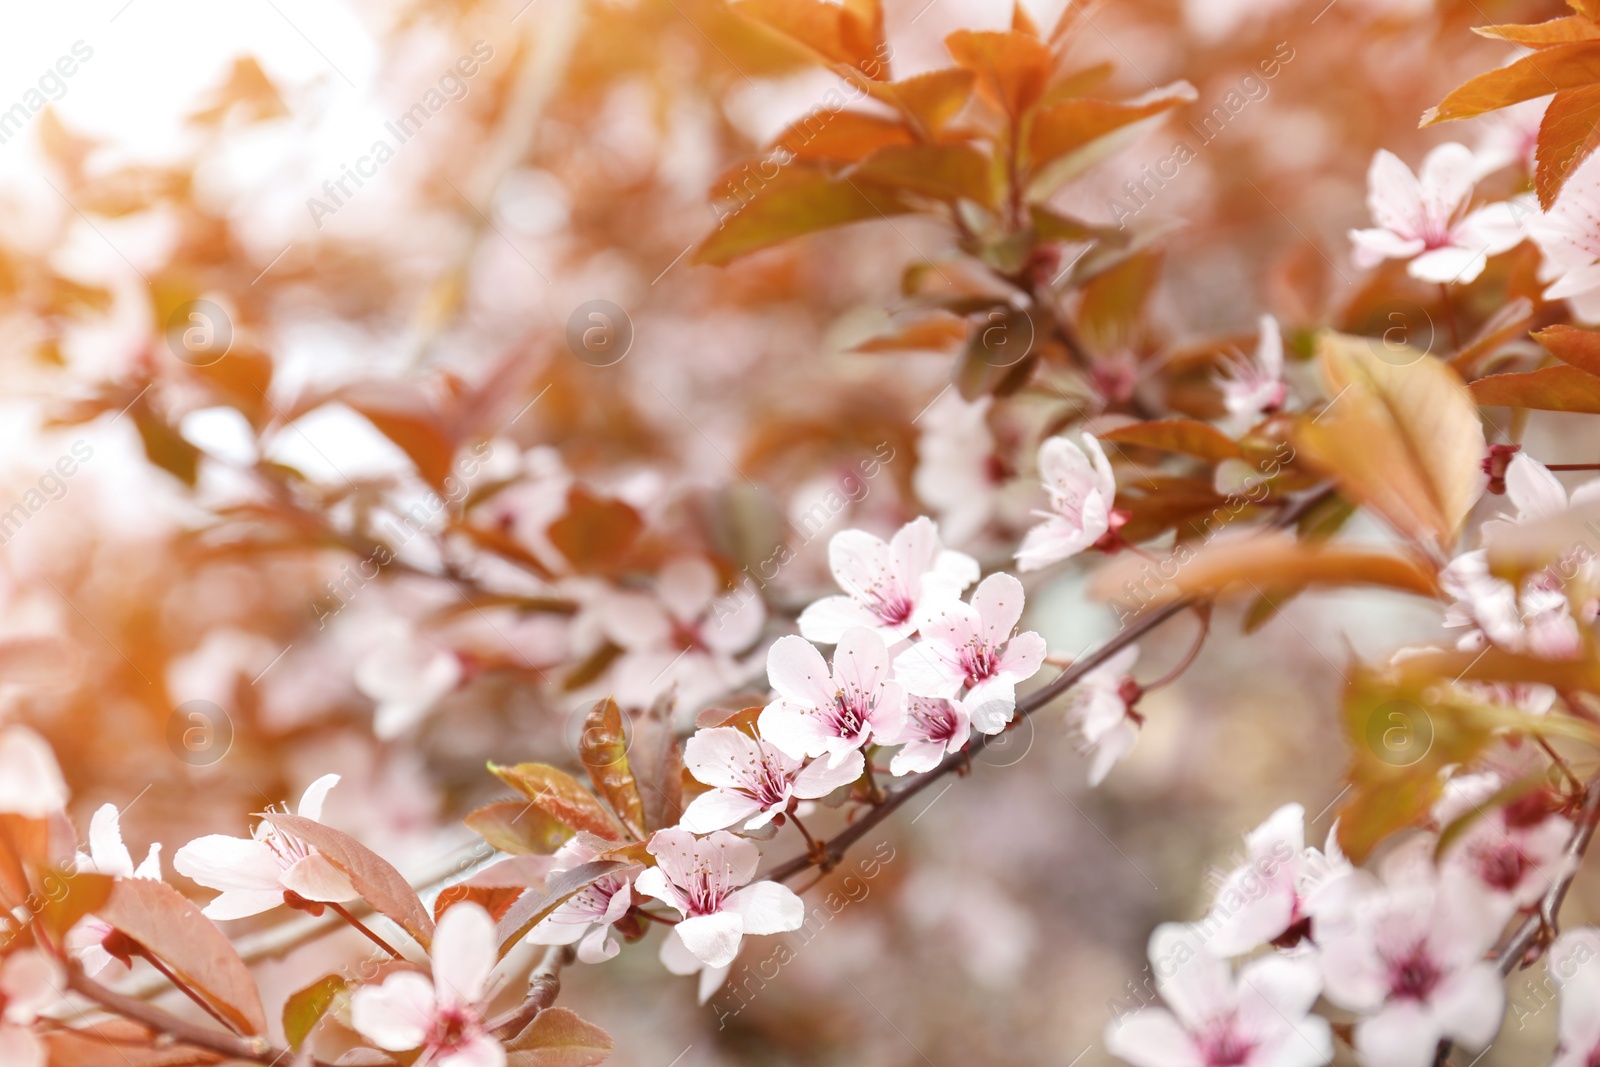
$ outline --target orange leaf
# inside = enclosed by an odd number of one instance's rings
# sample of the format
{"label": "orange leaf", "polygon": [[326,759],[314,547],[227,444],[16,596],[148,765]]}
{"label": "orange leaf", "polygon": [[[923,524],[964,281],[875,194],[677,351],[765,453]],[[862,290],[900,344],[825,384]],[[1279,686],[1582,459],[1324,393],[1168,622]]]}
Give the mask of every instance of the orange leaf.
{"label": "orange leaf", "polygon": [[279,813],[268,813],[262,818],[308,844],[347,876],[350,882],[368,904],[394,922],[425,948],[429,946],[434,931],[432,919],[415,891],[401,873],[386,860],[350,836],[309,818]]}
{"label": "orange leaf", "polygon": [[1473,382],[1470,387],[1474,399],[1482,406],[1502,406],[1526,409],[1600,414],[1600,379],[1575,366],[1559,365],[1525,373],[1491,375]]}
{"label": "orange leaf", "polygon": [[643,530],[644,522],[638,512],[624,501],[596,496],[579,484],[569,489],[566,513],[549,525],[547,534],[551,542],[580,571],[604,570],[619,563]]}
{"label": "orange leaf", "polygon": [[758,190],[752,198],[725,209],[717,230],[706,238],[694,254],[695,262],[722,265],[740,257],[816,231],[860,221],[910,212],[912,207],[889,191],[873,186],[859,187],[846,178],[835,178],[819,171],[790,167]]}
{"label": "orange leaf", "polygon": [[1564,363],[1600,377],[1600,331],[1587,330],[1567,325],[1554,325],[1530,334],[1534,340]]}
{"label": "orange leaf", "polygon": [[946,37],[945,44],[957,64],[977,74],[979,91],[988,100],[1014,119],[1040,99],[1047,83],[1052,63],[1052,56],[1048,47],[1036,37],[1015,31],[1004,32],[959,30]]}
{"label": "orange leaf", "polygon": [[1600,83],[1600,40],[1557,45],[1534,52],[1506,66],[1482,74],[1457,87],[1436,107],[1428,110],[1423,117],[1421,126],[1475,116],[1564,90]]}
{"label": "orange leaf", "polygon": [[955,144],[891,146],[878,150],[855,169],[854,177],[862,181],[888,186],[896,190],[949,201],[964,199],[989,207],[994,205],[996,191],[990,158],[971,146]]}
{"label": "orange leaf", "polygon": [[1182,419],[1166,419],[1131,424],[1098,435],[1104,440],[1190,455],[1213,462],[1242,457],[1243,451],[1234,440],[1210,424],[1196,420]]}
{"label": "orange leaf", "polygon": [[873,337],[855,346],[853,350],[866,353],[912,351],[926,351],[947,352],[966,340],[969,328],[965,320],[952,315],[938,314],[918,320],[896,331]]}
{"label": "orange leaf", "polygon": [[576,831],[588,831],[608,840],[621,841],[626,839],[622,829],[608,810],[572,776],[556,768],[544,764],[525,763],[507,767],[490,763],[489,770],[524,795],[546,814]]}
{"label": "orange leaf", "polygon": [[532,1023],[507,1043],[509,1067],[592,1067],[605,1061],[613,1048],[612,1039],[605,1031],[565,1008],[551,1007],[540,1011]]}
{"label": "orange leaf", "polygon": [[1534,183],[1541,205],[1547,210],[1553,205],[1561,189],[1571,175],[1600,145],[1600,83],[1556,93],[1548,106],[1541,123],[1537,144],[1537,163]]}
{"label": "orange leaf", "polygon": [[1179,82],[1137,99],[1126,101],[1111,101],[1092,99],[1071,99],[1042,109],[1035,118],[1030,138],[1030,149],[1035,166],[1043,165],[1082,148],[1111,133],[1197,98],[1194,88],[1188,82]]}
{"label": "orange leaf", "polygon": [[1569,6],[1583,16],[1591,20],[1600,21],[1600,0],[1567,0]]}
{"label": "orange leaf", "polygon": [[580,756],[598,795],[604,799],[621,822],[636,839],[643,839],[647,834],[643,803],[628,756],[630,739],[625,730],[621,710],[613,698],[607,697],[592,708],[585,719],[579,745]]}
{"label": "orange leaf", "polygon": [[975,72],[959,67],[932,70],[900,81],[872,83],[867,90],[875,98],[897,108],[916,122],[928,137],[936,138],[949,122],[959,114],[971,97],[976,81]]}
{"label": "orange leaf", "polygon": [[833,3],[826,0],[740,0],[732,5],[734,10],[774,30],[830,62],[848,65],[873,80],[887,79],[888,73],[881,12],[875,0],[852,0],[848,3]]}
{"label": "orange leaf", "polygon": [[773,148],[783,147],[798,160],[855,163],[881,148],[892,145],[910,145],[915,142],[909,130],[898,121],[855,111],[830,112],[825,107],[818,107],[788,127],[773,140]]}
{"label": "orange leaf", "polygon": [[1520,25],[1497,25],[1473,27],[1473,31],[1485,37],[1502,40],[1532,48],[1540,48],[1589,40],[1600,40],[1600,26],[1588,19],[1577,16],[1568,16],[1536,24]]}

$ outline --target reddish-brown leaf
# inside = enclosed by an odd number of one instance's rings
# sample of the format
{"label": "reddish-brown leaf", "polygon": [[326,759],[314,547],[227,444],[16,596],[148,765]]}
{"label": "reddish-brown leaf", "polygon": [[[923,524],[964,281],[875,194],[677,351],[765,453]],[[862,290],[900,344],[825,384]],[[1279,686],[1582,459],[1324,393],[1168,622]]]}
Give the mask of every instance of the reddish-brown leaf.
{"label": "reddish-brown leaf", "polygon": [[547,814],[576,831],[588,831],[608,840],[619,841],[625,840],[622,828],[608,810],[573,777],[558,769],[544,764],[526,763],[508,767],[489,763],[489,770],[525,796]]}
{"label": "reddish-brown leaf", "polygon": [[507,1067],[592,1067],[603,1062],[609,1055],[613,1047],[612,1039],[605,1031],[565,1008],[551,1007],[541,1011],[523,1031],[507,1043]]}
{"label": "reddish-brown leaf", "polygon": [[215,1053],[184,1047],[149,1047],[158,1036],[140,1025],[118,1018],[103,1018],[82,1029],[56,1030],[41,1035],[48,1052],[49,1067],[193,1067],[220,1063],[223,1057]]}
{"label": "reddish-brown leaf", "polygon": [[1600,379],[1577,367],[1563,364],[1530,372],[1493,375],[1473,381],[1470,387],[1473,398],[1482,406],[1502,406],[1528,409],[1600,414]]}
{"label": "reddish-brown leaf", "polygon": [[1118,130],[1196,99],[1195,89],[1188,82],[1179,82],[1135,100],[1113,101],[1090,99],[1070,99],[1041,109],[1035,117],[1029,143],[1033,165],[1043,166],[1080,149]]}
{"label": "reddish-brown leaf", "polygon": [[1100,434],[1102,440],[1192,455],[1213,463],[1232,458],[1239,458],[1244,454],[1237,442],[1210,424],[1196,420],[1182,419],[1168,419],[1129,424]]}
{"label": "reddish-brown leaf", "polygon": [[1422,125],[1471,117],[1510,106],[1523,101],[1600,82],[1600,40],[1557,45],[1534,52],[1506,66],[1486,72],[1457,87],[1436,107],[1428,110],[1423,116]]}
{"label": "reddish-brown leaf", "polygon": [[497,802],[476,809],[465,818],[464,823],[498,850],[513,854],[550,855],[572,837],[575,831],[527,800]]}
{"label": "reddish-brown leaf", "polygon": [[1600,26],[1590,19],[1579,16],[1566,16],[1535,24],[1516,24],[1473,27],[1474,32],[1489,38],[1503,40],[1530,48],[1540,48],[1591,40],[1600,40]]}
{"label": "reddish-brown leaf", "polygon": [[1553,205],[1561,189],[1574,171],[1600,146],[1600,83],[1556,93],[1547,108],[1542,120],[1537,143],[1534,185],[1542,206],[1547,210]]}
{"label": "reddish-brown leaf", "polygon": [[502,958],[535,926],[569,898],[603,876],[630,868],[631,864],[615,861],[594,861],[551,876],[547,881],[545,894],[524,893],[497,922],[497,937]]}
{"label": "reddish-brown leaf", "polygon": [[366,382],[339,390],[337,398],[362,415],[411,459],[420,475],[435,489],[441,489],[454,461],[455,445],[436,413],[423,395],[413,388],[394,383]]}
{"label": "reddish-brown leaf", "polygon": [[[789,126],[773,140],[773,148],[782,147],[801,162],[856,163],[885,146],[914,144],[915,139],[909,129],[897,120],[855,111],[832,112],[824,107],[819,107]],[[712,188],[715,195],[723,195],[724,185],[730,185],[737,191],[742,184],[749,195],[754,196],[760,192],[761,175],[747,165],[727,175]]]}
{"label": "reddish-brown leaf", "polygon": [[96,910],[101,919],[143,946],[246,1035],[264,1034],[266,1021],[260,995],[251,974],[225,935],[188,898],[162,882],[143,879],[118,880],[108,900]]}
{"label": "reddish-brown leaf", "polygon": [[858,186],[846,178],[837,178],[819,171],[790,165],[748,198],[718,208],[719,226],[696,250],[694,258],[697,263],[721,264],[804,235],[837,226],[910,212],[913,207],[890,192],[873,186]]}
{"label": "reddish-brown leaf", "polygon": [[994,207],[996,190],[990,157],[970,146],[958,144],[938,145],[892,145],[878,150],[860,164],[851,175],[855,181],[889,187],[895,191],[950,201],[965,199],[989,207]]}
{"label": "reddish-brown leaf", "polygon": [[579,744],[580,756],[597,792],[636,840],[646,837],[644,807],[628,756],[629,739],[625,731],[621,710],[613,698],[608,697],[595,705],[586,716]]}
{"label": "reddish-brown leaf", "polygon": [[926,139],[937,139],[946,126],[965,108],[974,90],[976,77],[973,71],[959,67],[934,70],[899,81],[874,83],[867,88],[872,96],[894,107],[912,120]]}
{"label": "reddish-brown leaf", "polygon": [[882,12],[875,0],[850,0],[846,3],[834,3],[827,0],[740,0],[732,5],[734,10],[767,26],[829,62],[847,65],[873,80],[885,80],[889,74],[886,49],[883,37]]}
{"label": "reddish-brown leaf", "polygon": [[1600,377],[1600,331],[1588,330],[1566,325],[1554,325],[1530,334],[1534,340],[1564,363]]}
{"label": "reddish-brown leaf", "polygon": [[348,835],[313,820],[289,814],[269,813],[263,817],[277,827],[310,845],[344,873],[366,902],[402,928],[423,947],[430,945],[433,932],[433,922],[426,908],[408,881],[387,861]]}
{"label": "reddish-brown leaf", "polygon": [[644,520],[633,507],[621,500],[597,496],[581,485],[574,485],[568,492],[566,513],[549,525],[547,533],[550,541],[578,570],[588,572],[607,571],[621,562],[644,528]]}
{"label": "reddish-brown leaf", "polygon": [[896,331],[875,336],[855,346],[853,350],[866,353],[918,351],[950,352],[966,340],[969,328],[965,320],[953,315],[937,314],[911,322]]}
{"label": "reddish-brown leaf", "polygon": [[979,91],[987,100],[1013,119],[1018,118],[1041,97],[1048,81],[1053,58],[1048,47],[1036,37],[1017,31],[984,31],[958,30],[944,38],[946,47],[958,65],[975,72]]}

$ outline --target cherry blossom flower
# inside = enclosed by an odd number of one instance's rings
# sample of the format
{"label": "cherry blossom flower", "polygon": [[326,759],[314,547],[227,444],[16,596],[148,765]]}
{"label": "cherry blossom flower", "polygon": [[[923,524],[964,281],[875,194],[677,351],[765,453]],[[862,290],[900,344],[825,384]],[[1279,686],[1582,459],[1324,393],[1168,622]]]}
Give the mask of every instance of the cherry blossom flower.
{"label": "cherry blossom flower", "polygon": [[829,542],[829,562],[835,579],[848,595],[827,597],[808,606],[798,619],[802,637],[821,644],[836,644],[848,628],[868,627],[890,646],[914,634],[919,609],[938,598],[955,599],[980,576],[978,565],[970,556],[941,548],[936,525],[925,516],[905,525],[887,542],[861,530],[846,530],[835,535]]}
{"label": "cherry blossom flower", "polygon": [[1235,976],[1227,963],[1207,950],[1192,927],[1170,922],[1158,927],[1151,936],[1149,954],[1159,991],[1168,1008],[1149,1006],[1108,1023],[1104,1038],[1109,1052],[1139,1067],[1317,1067],[1333,1057],[1332,1033],[1327,1021],[1309,1013],[1321,988],[1316,966],[1312,960],[1270,956],[1247,963]]}
{"label": "cherry blossom flower", "polygon": [[385,1051],[423,1050],[419,1060],[433,1067],[503,1067],[507,1058],[503,1045],[485,1030],[485,1007],[489,992],[488,980],[496,962],[495,924],[486,910],[476,903],[464,902],[450,907],[439,920],[431,948],[432,980],[412,970],[392,974],[378,986],[362,986],[351,997],[351,1024],[364,1038]]}
{"label": "cherry blossom flower", "polygon": [[[220,893],[202,911],[213,920],[238,919],[261,913],[285,902],[285,892],[291,892],[308,901],[342,903],[359,895],[343,873],[307,844],[262,819],[249,839],[210,834],[184,845],[174,856],[174,868],[181,874]],[[318,821],[328,791],[340,780],[336,773],[317,778],[304,792],[298,806],[299,816]]]}
{"label": "cherry blossom flower", "polygon": [[1140,690],[1128,674],[1138,656],[1137,645],[1130,645],[1117,653],[1100,666],[1090,671],[1068,692],[1066,718],[1081,740],[1080,751],[1091,759],[1087,783],[1092,787],[1101,784],[1113,766],[1127,755],[1136,743],[1143,720],[1131,707]]}
{"label": "cherry blossom flower", "polygon": [[1549,284],[1543,295],[1549,300],[1566,299],[1579,317],[1587,321],[1600,320],[1600,224],[1600,156],[1592,156],[1577,168],[1565,185],[1550,210],[1529,219],[1529,234],[1543,255],[1539,278]]}
{"label": "cherry blossom flower", "polygon": [[49,745],[40,735],[28,727],[17,725],[0,731],[0,813],[18,814],[28,818],[42,819],[64,808],[68,798],[67,788],[54,754]]}
{"label": "cherry blossom flower", "polygon": [[[526,939],[533,944],[564,945],[576,943],[578,959],[586,963],[599,963],[614,957],[621,948],[611,935],[613,925],[624,916],[635,901],[631,887],[633,872],[619,872],[602,876],[562,903],[548,916],[533,927]],[[599,852],[579,836],[567,842],[552,855],[551,876],[599,860]]]}
{"label": "cherry blossom flower", "polygon": [[1519,595],[1513,584],[1490,574],[1486,554],[1482,549],[1460,554],[1439,573],[1440,586],[1455,601],[1445,610],[1444,623],[1447,627],[1468,629],[1457,645],[1464,650],[1475,651],[1490,643],[1509,650],[1552,659],[1569,658],[1581,652],[1581,640],[1568,600],[1554,571],[1547,570],[1528,576]]}
{"label": "cherry blossom flower", "polygon": [[357,688],[377,704],[373,726],[374,734],[382,741],[403,735],[428,715],[441,699],[459,685],[463,676],[462,661],[452,650],[440,647],[409,633],[400,639],[381,643],[358,662],[354,677]]}
{"label": "cherry blossom flower", "polygon": [[910,696],[907,702],[907,713],[904,728],[894,742],[904,745],[891,759],[890,772],[896,776],[933,770],[948,754],[960,751],[968,742],[971,732],[971,717],[961,702],[946,699]]}
{"label": "cherry blossom flower", "polygon": [[717,727],[697,731],[685,744],[684,764],[696,779],[714,788],[694,799],[681,816],[680,827],[695,833],[706,833],[739,824],[746,830],[757,830],[788,809],[793,800],[820,798],[860,777],[865,763],[860,751],[849,751],[837,765],[819,759],[802,766],[801,761],[784,753],[774,745],[751,737],[736,727]]}
{"label": "cherry blossom flower", "polygon": [[[89,833],[89,852],[78,852],[75,862],[76,871],[120,878],[139,878],[161,881],[160,843],[152,844],[144,860],[136,868],[121,835],[119,813],[115,805],[107,803],[98,809],[91,818]],[[90,976],[97,974],[114,959],[102,946],[113,927],[90,914],[74,925],[66,937],[67,947]]]}
{"label": "cherry blossom flower", "polygon": [[1553,812],[1548,793],[1538,790],[1487,811],[1481,811],[1482,805],[1501,788],[1502,778],[1493,772],[1462,777],[1472,780],[1453,790],[1448,788],[1445,796],[1434,806],[1433,815],[1441,828],[1468,814],[1475,816],[1441,856],[1441,869],[1446,875],[1474,880],[1492,894],[1503,894],[1512,907],[1531,907],[1541,900],[1564,869],[1566,845],[1573,829],[1570,821]]}
{"label": "cherry blossom flower", "polygon": [[1287,386],[1283,380],[1284,357],[1283,340],[1278,321],[1268,313],[1259,318],[1260,341],[1252,359],[1236,359],[1219,381],[1226,409],[1237,420],[1253,422],[1263,414],[1277,410],[1287,398]]}
{"label": "cherry blossom flower", "polygon": [[1419,280],[1438,283],[1471,282],[1481,274],[1488,256],[1507,251],[1522,240],[1516,209],[1509,203],[1492,204],[1468,213],[1466,209],[1472,193],[1476,163],[1471,150],[1459,143],[1437,145],[1426,157],[1419,176],[1390,151],[1379,150],[1368,171],[1368,203],[1377,228],[1351,231],[1356,265],[1367,269],[1388,258],[1409,259],[1408,273]]}
{"label": "cherry blossom flower", "polygon": [[833,655],[831,674],[819,651],[802,637],[787,635],[774,643],[768,654],[768,678],[780,697],[761,711],[757,726],[762,737],[792,758],[827,755],[830,769],[837,769],[857,750],[869,743],[887,744],[902,728],[905,711],[905,693],[900,683],[890,680],[890,657],[884,641],[870,630],[856,628],[843,633]]}
{"label": "cherry blossom flower", "polygon": [[1283,944],[1314,935],[1313,919],[1318,899],[1331,884],[1353,871],[1330,831],[1325,852],[1305,847],[1304,808],[1293,802],[1281,807],[1246,837],[1246,861],[1225,876],[1218,889],[1213,907],[1200,926],[1209,933],[1210,947],[1222,956],[1242,956],[1267,943]]}
{"label": "cherry blossom flower", "polygon": [[0,1062],[9,1067],[46,1067],[48,1060],[46,1047],[31,1027],[44,1009],[58,1000],[66,977],[57,962],[37,949],[25,949],[13,953],[0,962]]}
{"label": "cherry blossom flower", "polygon": [[683,946],[705,967],[722,968],[731,964],[745,935],[771,934],[799,929],[804,921],[804,904],[792,890],[771,880],[751,884],[761,857],[755,844],[722,830],[699,839],[686,830],[672,829],[655,832],[647,847],[659,864],[640,873],[634,886],[640,893],[661,900],[683,916],[673,929]]}
{"label": "cherry blossom flower", "polygon": [[918,464],[913,474],[913,488],[917,497],[937,515],[945,536],[951,544],[966,545],[978,537],[991,520],[998,505],[1000,466],[996,456],[996,440],[986,421],[992,400],[989,396],[970,403],[949,387],[918,418],[921,427],[917,447]]}
{"label": "cherry blossom flower", "polygon": [[1518,164],[1529,176],[1535,172],[1538,134],[1550,98],[1525,101],[1484,116],[1486,127],[1474,150],[1475,164],[1474,177],[1482,178],[1512,164]]}
{"label": "cherry blossom flower", "polygon": [[759,661],[747,662],[738,656],[756,642],[767,616],[760,596],[749,583],[730,593],[722,593],[720,580],[711,565],[703,559],[679,559],[664,565],[658,575],[654,595],[605,587],[587,598],[587,625],[624,650],[608,674],[606,689],[624,704],[646,705],[675,686],[680,704],[690,715],[707,701],[744,683],[759,672]]}
{"label": "cherry blossom flower", "polygon": [[1600,930],[1590,927],[1564,931],[1549,949],[1547,971],[1560,990],[1558,1023],[1559,1045],[1551,1067],[1590,1067],[1600,1061]]}
{"label": "cherry blossom flower", "polygon": [[1439,1040],[1448,1038],[1470,1048],[1480,1048],[1493,1039],[1500,1026],[1505,997],[1499,971],[1484,957],[1497,939],[1508,915],[1503,903],[1468,880],[1440,878],[1428,855],[1432,842],[1419,837],[1417,847],[1393,853],[1384,865],[1383,882],[1356,897],[1343,921],[1319,940],[1327,996],[1332,1002],[1363,1015],[1354,1028],[1354,1044],[1363,1061],[1373,1067],[1426,1067],[1433,1062]]}
{"label": "cherry blossom flower", "polygon": [[1483,525],[1486,536],[1505,526],[1539,522],[1558,516],[1570,508],[1590,504],[1600,499],[1600,479],[1591,480],[1573,490],[1570,496],[1561,481],[1545,466],[1525,453],[1519,452],[1512,455],[1506,465],[1503,477],[1506,497],[1516,509],[1515,517],[1493,519]]}
{"label": "cherry blossom flower", "polygon": [[954,699],[966,688],[962,701],[979,733],[999,733],[1014,713],[1016,684],[1033,676],[1043,664],[1047,646],[1036,632],[1015,633],[1025,600],[1022,584],[1014,576],[999,572],[981,581],[968,603],[958,602],[940,607],[918,626],[923,639],[895,658],[895,674],[910,693],[923,697]]}
{"label": "cherry blossom flower", "polygon": [[1066,559],[1100,543],[1126,521],[1126,515],[1113,509],[1116,487],[1114,473],[1097,439],[1084,433],[1082,447],[1062,436],[1048,438],[1039,448],[1038,463],[1043,484],[1049,499],[1050,510],[1034,512],[1045,520],[1029,530],[1016,554],[1019,570],[1032,571]]}

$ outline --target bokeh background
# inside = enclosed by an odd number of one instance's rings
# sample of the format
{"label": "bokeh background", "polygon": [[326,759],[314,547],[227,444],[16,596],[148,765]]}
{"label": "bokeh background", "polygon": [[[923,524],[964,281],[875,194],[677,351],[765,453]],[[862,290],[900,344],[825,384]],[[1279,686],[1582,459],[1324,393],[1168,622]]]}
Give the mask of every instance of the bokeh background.
{"label": "bokeh background", "polygon": [[[718,225],[710,192],[838,85],[715,0],[234,0],[115,0],[11,8],[0,48],[0,625],[5,647],[0,716],[44,731],[68,772],[79,826],[99,803],[117,803],[132,848],[229,831],[329,770],[344,774],[327,814],[422,882],[454,869],[471,838],[459,818],[500,793],[485,760],[576,763],[575,726],[587,699],[621,686],[636,705],[665,677],[689,705],[757,700],[761,665],[737,649],[707,665],[618,644],[603,522],[581,515],[575,538],[600,545],[588,573],[552,575],[552,523],[572,511],[572,486],[640,515],[652,564],[693,556],[734,581],[786,542],[796,558],[760,590],[763,635],[791,632],[794,612],[827,588],[826,536],[853,525],[882,533],[931,512],[952,542],[999,566],[1020,534],[1037,491],[1026,446],[1063,405],[1054,391],[976,407],[947,392],[949,355],[853,351],[888,324],[906,267],[950,252],[951,235],[915,218],[851,226],[721,267],[696,265],[691,249]],[[1347,662],[1440,633],[1433,611],[1368,594],[1304,598],[1248,640],[1225,612],[1194,669],[1141,705],[1150,721],[1133,756],[1094,792],[1058,713],[1046,712],[863,842],[854,859],[807,895],[829,915],[811,937],[756,939],[710,1006],[656,964],[654,938],[602,967],[569,969],[562,1000],[616,1036],[616,1064],[1102,1064],[1107,1014],[1147,997],[1143,944],[1155,922],[1203,914],[1212,869],[1278,804],[1300,801],[1319,840],[1336,816],[1344,756],[1334,713]],[[1366,223],[1365,167],[1380,146],[1415,164],[1439,140],[1519,142],[1512,118],[1418,132],[1417,118],[1452,86],[1509,54],[1467,27],[1558,16],[1561,3],[1428,0],[1114,0],[1095,9],[1077,59],[1115,64],[1109,96],[1189,79],[1199,96],[1057,196],[1063,211],[1115,222],[1115,197],[1167,232],[1141,317],[1096,346],[1130,362],[1235,337],[1246,346],[1263,310],[1294,331],[1392,313],[1422,348],[1439,320],[1433,291],[1350,267],[1346,230]],[[1012,9],[998,0],[887,0],[896,75],[947,64],[941,38],[956,28],[1004,28]],[[1071,657],[1116,629],[1074,568],[1030,585],[1030,624]],[[354,580],[377,528],[419,504],[452,464],[463,492],[375,578]],[[1548,1050],[1554,1016],[1534,974],[1512,981],[1512,1015],[1484,1064],[1519,1064]],[[259,963],[269,1000],[362,949],[342,934]],[[1144,644],[1139,676],[1162,675],[1194,638],[1191,618]],[[1125,191],[1185,138],[1196,156],[1141,202]],[[426,705],[409,728],[379,739],[375,711],[409,696]],[[1190,127],[1232,92],[1246,102],[1209,141]],[[1551,447],[1582,451],[1554,419],[1540,424]],[[271,918],[237,931],[251,945],[274,935]],[[1600,918],[1581,881],[1572,913]],[[1062,4],[1028,4],[1047,26]],[[1276,78],[1244,80],[1275,55]]]}

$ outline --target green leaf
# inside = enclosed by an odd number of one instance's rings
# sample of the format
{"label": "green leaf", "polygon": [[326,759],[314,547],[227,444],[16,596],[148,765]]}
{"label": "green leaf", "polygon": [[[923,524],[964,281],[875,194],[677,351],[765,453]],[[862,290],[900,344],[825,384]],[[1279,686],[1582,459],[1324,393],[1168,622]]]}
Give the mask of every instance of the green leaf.
{"label": "green leaf", "polygon": [[338,974],[330,974],[309,986],[289,995],[283,1010],[283,1025],[286,1038],[291,1049],[298,1051],[308,1036],[349,985],[345,978]]}

